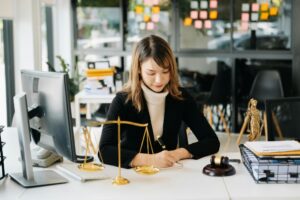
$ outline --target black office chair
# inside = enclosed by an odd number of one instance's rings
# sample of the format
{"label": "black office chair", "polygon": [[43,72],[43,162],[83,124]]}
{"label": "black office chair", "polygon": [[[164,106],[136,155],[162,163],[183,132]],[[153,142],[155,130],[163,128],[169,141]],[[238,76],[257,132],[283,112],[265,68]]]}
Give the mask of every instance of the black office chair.
{"label": "black office chair", "polygon": [[[211,126],[215,125],[215,129],[219,129],[218,128],[221,122],[224,129],[228,134],[229,132],[229,120],[230,116],[227,114],[226,110],[227,106],[230,102],[231,92],[231,72],[230,68],[222,68],[224,69],[220,69],[218,73],[213,82],[210,94],[207,99],[204,103],[204,113],[208,120]],[[213,115],[215,114],[218,119],[215,123],[213,120]],[[213,107],[215,111],[216,109],[216,113],[214,113],[213,112]],[[218,106],[222,105],[222,107],[221,108]]]}
{"label": "black office chair", "polygon": [[[275,70],[263,70],[259,72],[258,73],[253,82],[250,92],[250,98],[254,98],[258,101],[257,108],[263,112],[263,122],[266,139],[268,139],[267,136],[268,136],[267,131],[268,133],[267,126],[267,118],[265,110],[265,102],[266,100],[282,98],[284,95],[282,84],[279,72]],[[282,133],[278,132],[279,137],[282,138]]]}
{"label": "black office chair", "polygon": [[261,105],[258,106],[263,109],[264,109],[264,101],[268,99],[282,98],[284,95],[282,84],[279,72],[275,70],[264,70],[259,72],[258,73],[253,82],[250,92],[250,97],[256,99]]}

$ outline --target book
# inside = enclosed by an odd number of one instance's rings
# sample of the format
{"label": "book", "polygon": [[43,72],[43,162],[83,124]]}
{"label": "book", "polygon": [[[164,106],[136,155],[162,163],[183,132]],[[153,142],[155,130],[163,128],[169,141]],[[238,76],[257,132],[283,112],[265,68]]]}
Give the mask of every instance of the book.
{"label": "book", "polygon": [[300,156],[300,143],[296,141],[292,140],[288,140],[284,141],[250,141],[252,142],[247,141],[244,145],[254,153],[255,155],[260,156]]}
{"label": "book", "polygon": [[64,173],[68,174],[69,175],[79,181],[83,182],[91,180],[103,180],[112,178],[110,177],[102,171],[83,171],[78,168],[78,164],[71,163],[67,163],[65,164],[61,164],[57,165],[57,168]]}

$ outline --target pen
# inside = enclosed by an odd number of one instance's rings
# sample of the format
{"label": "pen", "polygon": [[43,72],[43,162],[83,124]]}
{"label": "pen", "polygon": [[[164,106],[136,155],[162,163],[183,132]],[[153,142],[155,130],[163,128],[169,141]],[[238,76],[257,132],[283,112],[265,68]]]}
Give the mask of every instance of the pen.
{"label": "pen", "polygon": [[160,145],[164,151],[166,148],[166,147],[161,137],[162,136],[157,136],[157,140]]}

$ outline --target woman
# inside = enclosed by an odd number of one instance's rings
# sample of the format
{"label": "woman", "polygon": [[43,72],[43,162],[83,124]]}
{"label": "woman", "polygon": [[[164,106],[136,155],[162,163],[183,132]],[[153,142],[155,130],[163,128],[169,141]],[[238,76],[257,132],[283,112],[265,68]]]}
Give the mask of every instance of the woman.
{"label": "woman", "polygon": [[[110,106],[107,116],[107,120],[116,120],[119,116],[121,120],[130,121],[143,124],[148,123],[149,132],[154,154],[147,154],[147,144],[143,145],[142,151],[139,152],[144,133],[144,128],[127,125],[121,125],[121,166],[127,168],[146,165],[152,165],[159,168],[170,167],[176,162],[183,159],[194,158],[200,158],[217,152],[220,145],[219,140],[201,112],[197,109],[195,101],[192,98],[184,89],[179,87],[179,83],[176,63],[172,51],[167,42],[157,36],[151,35],[138,42],[133,53],[131,69],[129,79],[122,91],[117,94]],[[114,165],[118,165],[117,136],[117,125],[104,125],[100,141],[100,149],[105,163]],[[199,141],[181,148],[177,148],[179,131],[182,121],[190,128]]]}

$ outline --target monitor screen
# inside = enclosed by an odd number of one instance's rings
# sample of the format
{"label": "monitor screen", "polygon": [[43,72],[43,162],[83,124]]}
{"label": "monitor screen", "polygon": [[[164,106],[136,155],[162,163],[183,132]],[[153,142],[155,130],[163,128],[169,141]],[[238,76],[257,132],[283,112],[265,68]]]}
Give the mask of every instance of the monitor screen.
{"label": "monitor screen", "polygon": [[300,111],[300,97],[286,97],[284,98],[276,99],[272,99],[266,100],[265,104],[266,106],[267,124],[268,136],[269,140],[288,139],[293,139],[300,140],[300,125],[299,127],[300,117],[299,115]]}
{"label": "monitor screen", "polygon": [[[29,111],[30,127],[32,138],[36,144],[48,150],[56,153],[74,162],[77,162],[76,154],[70,106],[68,94],[68,76],[66,73],[46,72],[22,70],[21,75],[23,91],[26,92],[28,109]],[[32,109],[34,108],[40,108],[38,109]]]}

